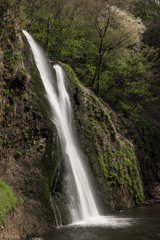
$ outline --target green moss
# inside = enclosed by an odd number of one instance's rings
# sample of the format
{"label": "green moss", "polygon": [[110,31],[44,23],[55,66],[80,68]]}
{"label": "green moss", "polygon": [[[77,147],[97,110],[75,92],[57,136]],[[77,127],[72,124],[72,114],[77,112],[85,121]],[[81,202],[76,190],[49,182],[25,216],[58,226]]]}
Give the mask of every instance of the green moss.
{"label": "green moss", "polygon": [[26,140],[29,139],[29,135],[23,128],[22,132],[24,136],[24,137]]}
{"label": "green moss", "polygon": [[16,156],[22,156],[22,153],[17,151],[15,155]]}
{"label": "green moss", "polygon": [[123,178],[119,177],[118,179],[117,177],[117,181],[120,185],[124,185],[124,183],[125,183]]}
{"label": "green moss", "polygon": [[79,84],[81,84],[79,80],[73,70],[68,64],[64,64],[64,66],[63,66],[67,73],[67,76],[71,79],[72,79],[73,82],[73,78],[75,82]]}
{"label": "green moss", "polygon": [[117,141],[117,143],[115,143],[115,147],[112,145],[108,145],[107,149],[105,153],[101,153],[103,152],[98,142],[98,137],[99,139],[98,133],[95,140],[97,153],[98,155],[98,161],[103,172],[104,176],[109,184],[113,186],[116,185],[116,181],[120,186],[123,185],[128,189],[129,194],[132,193],[132,197],[135,198],[135,202],[138,204],[142,203],[144,200],[143,189],[140,183],[141,181],[138,176],[138,171],[137,164],[136,162],[134,153],[132,149],[124,144],[120,141]]}
{"label": "green moss", "polygon": [[2,93],[5,95],[9,96],[9,89],[2,89]]}
{"label": "green moss", "polygon": [[6,215],[6,213],[15,208],[18,204],[22,203],[23,200],[20,198],[18,199],[12,191],[11,187],[7,185],[6,184],[1,178],[0,180],[0,224],[5,223]]}
{"label": "green moss", "polygon": [[105,132],[108,133],[110,133],[110,131],[106,128],[105,127]]}

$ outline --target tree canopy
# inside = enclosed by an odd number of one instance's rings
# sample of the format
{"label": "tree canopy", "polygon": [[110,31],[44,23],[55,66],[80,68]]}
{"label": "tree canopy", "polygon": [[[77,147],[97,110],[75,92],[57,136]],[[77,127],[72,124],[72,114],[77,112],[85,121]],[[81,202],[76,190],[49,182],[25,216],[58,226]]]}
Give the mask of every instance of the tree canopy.
{"label": "tree canopy", "polygon": [[159,53],[157,48],[159,45],[159,41],[151,38],[153,32],[158,39],[160,5],[159,1],[150,0],[146,1],[142,0],[139,1],[135,0],[122,1],[112,0],[101,0],[97,2],[96,0],[32,0],[2,0],[0,4],[0,42],[4,41],[8,37],[12,38],[14,36],[13,32],[20,31],[20,27],[27,29],[45,49],[47,54],[51,60],[64,62],[72,66],[79,78],[84,84],[92,89],[95,93],[106,101],[123,106],[127,106],[127,109],[133,109],[138,107],[146,101],[155,100],[152,93],[153,86],[158,80],[156,69]]}

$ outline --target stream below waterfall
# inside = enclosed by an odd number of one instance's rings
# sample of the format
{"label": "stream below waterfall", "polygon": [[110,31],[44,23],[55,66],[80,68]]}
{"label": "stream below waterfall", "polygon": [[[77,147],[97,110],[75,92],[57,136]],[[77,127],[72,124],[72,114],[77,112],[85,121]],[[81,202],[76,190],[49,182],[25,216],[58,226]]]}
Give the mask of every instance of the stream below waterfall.
{"label": "stream below waterfall", "polygon": [[38,240],[160,240],[160,205],[156,205],[154,206],[147,206],[135,208],[129,210],[116,213],[111,216],[106,216],[108,219],[108,224],[102,225],[98,222],[93,224],[94,225],[88,224],[77,224],[64,226],[58,229],[53,230],[47,234],[27,238],[26,240],[34,240],[35,238]]}

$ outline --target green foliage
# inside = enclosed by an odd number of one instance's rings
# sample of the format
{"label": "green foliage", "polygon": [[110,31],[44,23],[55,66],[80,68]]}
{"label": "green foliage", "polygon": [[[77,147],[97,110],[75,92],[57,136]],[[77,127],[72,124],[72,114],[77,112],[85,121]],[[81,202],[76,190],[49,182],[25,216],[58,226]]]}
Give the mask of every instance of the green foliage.
{"label": "green foliage", "polygon": [[157,18],[160,14],[160,8],[159,1],[151,0],[146,1],[142,0],[138,0],[140,1],[132,1],[131,4],[130,9],[136,17],[140,17],[142,20],[147,21],[151,21]]}
{"label": "green foliage", "polygon": [[9,89],[2,89],[2,93],[8,96],[9,96]]}
{"label": "green foliage", "polygon": [[160,38],[159,34],[160,28],[160,6],[159,1],[151,0],[146,1],[142,0],[138,1],[133,1],[131,5],[130,10],[136,17],[140,17],[143,21],[146,24],[147,28],[143,36],[145,44],[149,45],[150,47],[159,48],[160,46]]}
{"label": "green foliage", "polygon": [[130,50],[126,51],[121,57],[111,60],[107,65],[107,69],[102,76],[102,79],[100,83],[100,89],[99,96],[103,98],[105,101],[110,102],[113,106],[121,109],[125,109],[127,111],[131,111],[136,108],[141,106],[145,102],[154,101],[156,100],[151,91],[151,82],[152,75],[148,73],[151,71],[151,64],[149,65],[146,57],[145,56],[145,50],[142,52]]}
{"label": "green foliage", "polygon": [[22,132],[26,140],[28,140],[29,139],[29,135],[23,128]]}
{"label": "green foliage", "polygon": [[[115,129],[113,123],[103,107],[102,108],[102,112],[101,121],[96,120],[96,115],[90,115],[89,119],[89,126],[93,135],[95,148],[99,165],[102,172],[100,173],[101,177],[103,176],[108,186],[110,191],[119,186],[119,188],[123,187],[135,200],[137,204],[144,202],[143,188],[141,184],[141,179],[139,175],[139,170],[138,168],[139,164],[136,159],[135,151],[129,143],[125,143],[121,140],[118,137]],[[88,110],[92,112],[93,103],[91,103],[95,101],[93,94],[88,104],[90,110]],[[102,146],[101,140],[105,138],[106,139]],[[96,100],[99,105],[101,106],[101,102]],[[114,138],[112,137],[114,133]],[[107,131],[105,130],[107,127]]]}
{"label": "green foliage", "polygon": [[[144,201],[144,197],[142,188],[141,183],[138,177],[138,171],[137,164],[136,162],[134,153],[130,147],[125,145],[120,142],[119,148],[115,148],[112,146],[108,146],[108,148],[105,154],[102,154],[100,149],[98,145],[96,146],[98,156],[98,160],[104,175],[107,180],[107,182],[108,186],[112,187],[117,184],[119,184],[119,186],[123,185],[128,189],[130,189],[130,191],[135,199],[136,203],[139,204]],[[118,160],[118,164],[116,163]]]}
{"label": "green foliage", "polygon": [[18,151],[17,151],[15,155],[16,156],[22,156],[22,153]]}
{"label": "green foliage", "polygon": [[[16,37],[16,33],[20,32],[19,28],[21,25],[26,19],[30,14],[30,18],[32,13],[29,11],[32,11],[37,8],[38,10],[39,1],[37,0],[32,1],[22,0],[1,0],[0,7],[0,40],[3,44],[6,40],[6,39],[10,39],[12,42],[16,42],[17,38]],[[13,64],[16,63],[17,59],[16,58],[12,58]],[[28,11],[30,12],[28,15]]]}
{"label": "green foliage", "polygon": [[14,98],[13,96],[13,101],[17,102],[19,99],[16,95]]}
{"label": "green foliage", "polygon": [[64,68],[67,72],[67,76],[71,79],[73,79],[78,83],[80,84],[80,82],[72,68],[67,64],[64,64]]}
{"label": "green foliage", "polygon": [[13,192],[12,191],[11,187],[5,184],[6,183],[2,181],[4,180],[0,180],[0,224],[4,223],[5,222],[6,214],[6,213],[15,208],[18,204],[22,203],[23,200],[21,198],[17,199],[17,198]]}

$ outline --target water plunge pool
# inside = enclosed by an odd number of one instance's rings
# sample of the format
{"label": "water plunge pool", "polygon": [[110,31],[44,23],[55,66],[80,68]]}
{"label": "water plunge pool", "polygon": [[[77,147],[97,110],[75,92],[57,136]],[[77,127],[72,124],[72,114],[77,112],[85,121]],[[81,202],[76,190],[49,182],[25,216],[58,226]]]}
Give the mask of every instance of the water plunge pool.
{"label": "water plunge pool", "polygon": [[94,221],[90,221],[84,222],[84,221],[77,223],[61,227],[50,232],[46,234],[32,237],[28,237],[27,240],[31,240],[35,238],[39,240],[99,240],[160,240],[160,205],[156,205],[154,206],[147,206],[135,208],[129,210],[116,213],[111,216],[102,217],[91,219]]}

